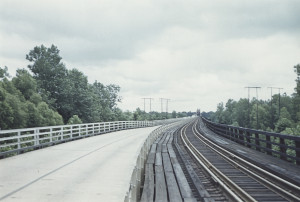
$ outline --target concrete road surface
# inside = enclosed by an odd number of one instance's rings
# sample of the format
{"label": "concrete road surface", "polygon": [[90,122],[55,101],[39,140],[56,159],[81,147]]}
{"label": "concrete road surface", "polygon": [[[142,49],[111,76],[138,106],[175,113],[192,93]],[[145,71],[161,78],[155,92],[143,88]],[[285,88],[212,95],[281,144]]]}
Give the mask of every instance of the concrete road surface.
{"label": "concrete road surface", "polygon": [[0,201],[26,201],[30,202],[39,201],[65,201],[103,201],[107,202],[114,201],[124,201],[125,194],[128,190],[131,175],[136,162],[137,157],[144,142],[148,136],[156,127],[146,128],[128,130],[105,134],[50,147],[43,149],[0,160]]}

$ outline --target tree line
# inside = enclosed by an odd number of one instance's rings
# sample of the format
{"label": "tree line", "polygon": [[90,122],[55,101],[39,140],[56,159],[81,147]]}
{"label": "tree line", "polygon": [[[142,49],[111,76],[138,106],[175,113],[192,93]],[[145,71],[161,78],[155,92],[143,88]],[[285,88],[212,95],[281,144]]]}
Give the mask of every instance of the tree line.
{"label": "tree line", "polygon": [[294,72],[297,74],[295,92],[289,97],[285,92],[283,95],[277,94],[273,95],[271,99],[266,101],[262,100],[257,100],[254,98],[250,100],[243,98],[237,101],[230,99],[225,104],[222,102],[217,105],[217,110],[214,112],[203,112],[202,115],[210,119],[215,122],[220,123],[231,125],[256,129],[287,134],[296,135],[300,135],[300,64],[294,66]]}
{"label": "tree line", "polygon": [[106,85],[96,81],[92,84],[88,83],[88,78],[82,72],[77,69],[67,69],[66,65],[62,62],[62,58],[59,54],[59,49],[54,45],[48,48],[43,45],[37,46],[25,56],[29,63],[28,67],[16,70],[16,76],[12,78],[8,73],[8,67],[0,68],[0,129],[8,129],[60,125],[109,121],[142,120],[149,120],[187,116],[187,113],[171,113],[165,114],[156,112],[146,113],[138,109],[134,112],[126,111],[124,112],[116,106],[122,100],[119,95],[120,87],[114,84]]}

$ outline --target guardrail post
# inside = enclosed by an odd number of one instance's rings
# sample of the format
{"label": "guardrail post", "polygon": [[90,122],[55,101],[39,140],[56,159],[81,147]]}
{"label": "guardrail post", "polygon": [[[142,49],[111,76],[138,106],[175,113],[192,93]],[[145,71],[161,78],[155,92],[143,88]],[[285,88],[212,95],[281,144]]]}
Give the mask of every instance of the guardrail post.
{"label": "guardrail post", "polygon": [[[18,136],[18,140],[17,138],[18,142],[17,148],[20,149],[21,149],[21,139],[20,141],[21,137],[21,133],[19,130],[17,134]],[[19,152],[18,151],[18,153],[19,153]]]}
{"label": "guardrail post", "polygon": [[234,141],[238,143],[239,142],[238,139],[238,130],[236,128],[232,130],[234,130]]}
{"label": "guardrail post", "polygon": [[79,137],[83,136],[81,134],[81,125],[79,125]]}
{"label": "guardrail post", "polygon": [[296,160],[296,164],[299,165],[300,165],[300,141],[295,141],[295,146],[296,154],[296,158],[299,158]]}
{"label": "guardrail post", "polygon": [[234,141],[234,128],[229,127],[229,137],[228,138],[233,141]]}
{"label": "guardrail post", "polygon": [[92,132],[93,132],[92,135],[93,137],[95,134],[95,124],[93,122],[92,127],[93,125]]}
{"label": "guardrail post", "polygon": [[65,139],[64,138],[64,137],[63,134],[64,136],[63,131],[63,127],[61,127],[60,130],[61,140]]}
{"label": "guardrail post", "polygon": [[34,145],[36,146],[39,145],[39,131],[38,133],[39,129],[35,129],[34,132],[35,134],[34,138],[35,136],[35,141]]}
{"label": "guardrail post", "polygon": [[255,145],[257,151],[261,151],[259,145],[260,147],[259,134],[257,133],[255,133],[255,143],[256,147]]}
{"label": "guardrail post", "polygon": [[266,148],[268,149],[266,153],[269,155],[272,155],[272,151],[269,150],[272,150],[271,140],[270,135],[267,135],[266,133],[266,142],[267,140],[266,144]]}
{"label": "guardrail post", "polygon": [[246,131],[246,135],[247,145],[248,148],[251,148],[251,141],[250,136],[251,138],[251,133],[248,131]]}
{"label": "guardrail post", "polygon": [[73,136],[73,125],[71,125],[70,128],[70,137],[72,140]]}
{"label": "guardrail post", "polygon": [[280,159],[284,160],[288,160],[287,159],[285,155],[286,153],[286,149],[285,140],[283,138],[279,138],[280,140],[280,151],[281,155],[280,153]]}
{"label": "guardrail post", "polygon": [[51,127],[50,130],[50,142],[53,142],[52,137],[53,139],[52,129]]}
{"label": "guardrail post", "polygon": [[240,129],[239,130],[239,139],[241,144],[244,145],[245,145],[244,138],[244,130]]}

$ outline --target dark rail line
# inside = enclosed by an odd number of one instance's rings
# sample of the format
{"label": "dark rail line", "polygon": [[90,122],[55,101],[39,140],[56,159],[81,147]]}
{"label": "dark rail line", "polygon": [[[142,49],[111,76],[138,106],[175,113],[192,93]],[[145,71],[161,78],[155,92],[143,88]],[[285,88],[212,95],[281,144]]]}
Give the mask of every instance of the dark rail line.
{"label": "dark rail line", "polygon": [[252,164],[246,162],[233,154],[228,152],[214,143],[202,136],[198,128],[198,125],[201,120],[199,119],[191,124],[187,125],[180,130],[180,136],[186,147],[186,151],[190,152],[194,157],[194,159],[198,159],[198,165],[206,170],[211,176],[222,188],[226,193],[230,200],[241,201],[300,201],[299,195],[296,194],[300,192],[299,186],[295,185],[269,173],[268,172],[256,167]]}

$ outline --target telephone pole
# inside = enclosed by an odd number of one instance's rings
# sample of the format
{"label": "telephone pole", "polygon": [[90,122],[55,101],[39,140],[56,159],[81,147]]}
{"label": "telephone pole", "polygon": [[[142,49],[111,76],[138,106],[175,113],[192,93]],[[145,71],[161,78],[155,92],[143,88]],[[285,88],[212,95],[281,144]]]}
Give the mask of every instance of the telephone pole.
{"label": "telephone pole", "polygon": [[256,125],[256,129],[258,129],[258,92],[257,90],[261,88],[262,87],[246,87],[244,88],[248,88],[248,119],[249,129],[250,127],[250,89],[256,89],[256,122],[257,122]]}
{"label": "telephone pole", "polygon": [[146,98],[140,98],[144,100],[144,113],[145,111],[145,102]]}
{"label": "telephone pole", "polygon": [[161,113],[163,113],[163,102],[164,98],[160,98],[161,104]]}
{"label": "telephone pole", "polygon": [[153,101],[154,99],[153,98],[149,98],[150,104],[150,113],[152,111],[151,106],[152,99]]}
{"label": "telephone pole", "polygon": [[280,118],[281,104],[280,100],[281,102],[281,97],[280,90],[284,88],[277,88],[279,91],[279,104],[278,108],[279,112],[279,118]]}
{"label": "telephone pole", "polygon": [[151,111],[151,101],[155,99],[151,98],[142,98],[144,101],[144,113],[145,111],[145,101],[148,100],[150,101],[150,113]]}
{"label": "telephone pole", "polygon": [[170,100],[171,99],[166,99],[166,119],[168,116],[168,103]]}
{"label": "telephone pole", "polygon": [[164,98],[160,98],[161,104],[161,113],[163,113],[163,101],[166,101],[166,118],[167,120],[168,108],[168,103],[171,99]]}

